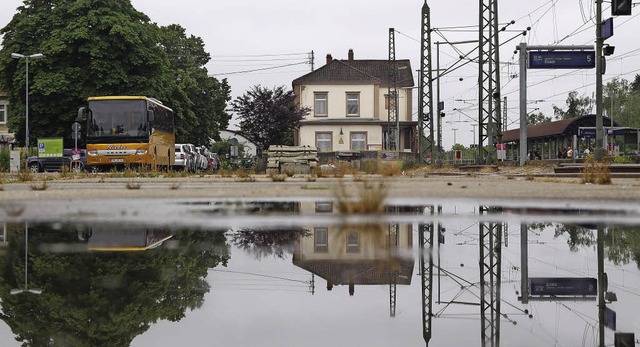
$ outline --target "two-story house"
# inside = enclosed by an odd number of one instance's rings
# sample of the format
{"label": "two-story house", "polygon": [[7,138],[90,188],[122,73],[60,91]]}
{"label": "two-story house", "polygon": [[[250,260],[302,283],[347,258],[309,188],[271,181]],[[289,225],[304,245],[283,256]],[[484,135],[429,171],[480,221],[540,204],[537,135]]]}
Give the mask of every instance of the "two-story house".
{"label": "two-story house", "polygon": [[8,97],[6,93],[0,92],[0,147],[3,147],[11,143],[13,143],[14,139],[14,134],[9,132],[7,127],[8,111],[9,104]]}
{"label": "two-story house", "polygon": [[[302,107],[309,107],[312,111],[301,123],[295,135],[296,145],[316,146],[319,151],[345,151],[386,150],[388,146],[387,134],[399,130],[398,151],[410,152],[416,150],[417,121],[412,120],[412,90],[414,86],[413,74],[409,60],[396,60],[394,64],[387,60],[355,60],[353,50],[349,50],[347,60],[333,59],[331,55],[327,55],[326,64],[320,68],[294,80],[292,83],[297,103]],[[389,122],[389,87],[395,87],[398,94],[397,116]]]}

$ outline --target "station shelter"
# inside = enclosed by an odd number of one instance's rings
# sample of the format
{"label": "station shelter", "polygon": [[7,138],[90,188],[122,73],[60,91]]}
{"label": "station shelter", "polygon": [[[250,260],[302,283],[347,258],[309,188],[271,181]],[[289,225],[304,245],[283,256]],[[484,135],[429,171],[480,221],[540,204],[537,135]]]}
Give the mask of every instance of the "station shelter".
{"label": "station shelter", "polygon": [[[527,126],[527,152],[530,159],[534,160],[559,159],[563,149],[573,148],[575,158],[583,157],[584,150],[588,148],[592,152],[595,147],[596,115],[593,114],[556,121]],[[611,155],[630,154],[637,154],[640,149],[640,129],[622,127],[608,117],[603,116],[604,131],[605,137],[603,138],[605,146]],[[507,160],[519,160],[520,128],[503,132],[502,141],[506,146],[506,154]]]}

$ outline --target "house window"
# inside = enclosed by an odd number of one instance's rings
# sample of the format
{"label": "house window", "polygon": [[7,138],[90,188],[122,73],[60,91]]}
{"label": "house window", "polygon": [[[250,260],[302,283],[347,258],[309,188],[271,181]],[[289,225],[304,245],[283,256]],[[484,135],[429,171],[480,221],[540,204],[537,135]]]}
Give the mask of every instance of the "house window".
{"label": "house window", "polygon": [[391,100],[391,108],[394,109],[395,109],[396,98],[390,97],[392,98],[389,98],[389,94],[385,94],[385,109],[389,109],[389,103]]}
{"label": "house window", "polygon": [[328,132],[320,132],[316,133],[316,146],[319,152],[320,151],[332,151],[332,133]]}
{"label": "house window", "polygon": [[359,252],[359,236],[358,232],[349,232],[347,235],[347,245],[346,243],[347,248],[347,252]]}
{"label": "house window", "polygon": [[328,115],[328,93],[324,92],[320,93],[314,93],[314,116],[319,117],[327,117]]}
{"label": "house window", "polygon": [[367,146],[367,134],[365,133],[357,133],[353,132],[350,134],[351,142],[351,150],[357,151],[361,151],[366,150]]}
{"label": "house window", "polygon": [[350,92],[346,94],[347,106],[347,116],[358,116],[360,115],[359,110],[359,98],[360,94],[358,93]]}
{"label": "house window", "polygon": [[314,248],[315,252],[327,252],[328,250],[328,228],[324,227],[322,228],[314,228]]}
{"label": "house window", "polygon": [[7,105],[0,104],[0,124],[6,124]]}
{"label": "house window", "polygon": [[315,212],[318,213],[332,213],[333,211],[333,202],[331,201],[319,201],[315,202]]}

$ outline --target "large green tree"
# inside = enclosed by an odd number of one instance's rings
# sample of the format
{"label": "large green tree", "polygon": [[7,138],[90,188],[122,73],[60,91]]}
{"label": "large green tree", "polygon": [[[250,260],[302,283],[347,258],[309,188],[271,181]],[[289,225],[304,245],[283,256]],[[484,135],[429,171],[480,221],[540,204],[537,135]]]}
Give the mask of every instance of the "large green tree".
{"label": "large green tree", "polygon": [[62,136],[70,140],[70,126],[74,120],[78,109],[87,97],[93,95],[148,95],[163,99],[168,95],[168,63],[166,55],[158,45],[159,31],[146,15],[135,10],[129,1],[104,0],[100,1],[88,0],[73,1],[69,0],[25,0],[9,24],[0,31],[4,35],[0,60],[0,83],[9,96],[11,108],[8,124],[10,130],[20,134],[25,132],[25,63],[11,58],[10,53],[15,52],[24,54],[43,53],[44,59],[30,61],[29,125],[31,136],[36,137]]}
{"label": "large green tree", "polygon": [[205,65],[210,61],[210,55],[205,51],[203,39],[192,35],[187,37],[185,29],[176,24],[161,28],[161,44],[167,54],[176,84],[170,97],[171,103],[178,118],[176,122],[176,141],[182,143],[192,143],[200,145],[208,145],[211,138],[219,140],[219,131],[227,128],[232,116],[225,111],[227,103],[231,100],[231,90],[226,79],[220,81],[213,77],[209,76]]}
{"label": "large green tree", "polygon": [[270,145],[293,145],[293,132],[300,122],[309,112],[309,108],[297,106],[295,102],[295,96],[292,90],[285,90],[284,85],[271,89],[259,86],[253,87],[243,95],[236,98],[231,104],[233,111],[237,113],[240,119],[240,128],[259,148],[258,154]]}
{"label": "large green tree", "polygon": [[527,115],[527,124],[532,125],[547,123],[552,121],[552,118],[544,115],[544,113],[540,112],[533,112]]}
{"label": "large green tree", "polygon": [[592,109],[594,105],[594,100],[587,96],[578,96],[578,91],[571,91],[568,95],[566,102],[566,110],[557,106],[553,105],[554,112],[556,119],[560,120],[583,116],[587,115],[592,113]]}
{"label": "large green tree", "polygon": [[[8,93],[11,106],[8,121],[9,130],[22,135],[25,130],[25,61],[10,58],[12,52],[26,54],[43,53],[44,59],[30,60],[29,128],[32,137],[62,137],[71,144],[71,125],[79,108],[89,95],[143,95],[156,97],[175,110],[178,139],[203,145],[211,137],[217,137],[218,130],[226,127],[230,118],[224,111],[230,92],[227,84],[208,76],[204,65],[209,59],[201,39],[186,35],[183,28],[176,26],[160,28],[144,14],[136,10],[128,0],[25,0],[9,24],[0,31],[4,35],[0,55],[0,89]],[[22,136],[17,136],[18,142],[23,143]]]}

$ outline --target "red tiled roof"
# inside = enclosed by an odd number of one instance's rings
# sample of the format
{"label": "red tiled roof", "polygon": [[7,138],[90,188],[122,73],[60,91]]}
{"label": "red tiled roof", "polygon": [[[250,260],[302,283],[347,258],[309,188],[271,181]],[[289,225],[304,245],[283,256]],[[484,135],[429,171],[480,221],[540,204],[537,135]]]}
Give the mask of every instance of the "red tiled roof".
{"label": "red tiled roof", "polygon": [[[318,69],[296,79],[292,83],[293,85],[310,84],[345,84],[349,83],[364,84],[379,84],[385,86],[389,86],[393,84],[393,78],[392,69],[388,60],[332,60],[331,62]],[[414,86],[413,75],[410,62],[409,60],[396,60],[395,65],[398,72],[396,79],[396,85],[400,88]]]}

